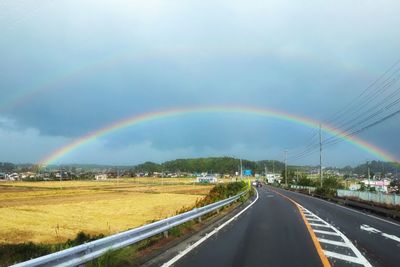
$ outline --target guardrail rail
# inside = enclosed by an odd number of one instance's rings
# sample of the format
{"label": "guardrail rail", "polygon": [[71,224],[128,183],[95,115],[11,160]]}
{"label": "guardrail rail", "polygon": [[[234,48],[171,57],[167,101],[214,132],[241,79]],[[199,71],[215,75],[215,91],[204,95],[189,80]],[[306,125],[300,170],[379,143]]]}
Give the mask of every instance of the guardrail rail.
{"label": "guardrail rail", "polygon": [[190,211],[165,219],[136,228],[110,236],[74,247],[54,253],[13,265],[12,267],[25,267],[48,266],[79,266],[84,264],[101,256],[107,252],[120,249],[169,230],[174,227],[195,219],[224,207],[236,201],[248,191],[241,192],[242,193],[200,208],[196,208]]}

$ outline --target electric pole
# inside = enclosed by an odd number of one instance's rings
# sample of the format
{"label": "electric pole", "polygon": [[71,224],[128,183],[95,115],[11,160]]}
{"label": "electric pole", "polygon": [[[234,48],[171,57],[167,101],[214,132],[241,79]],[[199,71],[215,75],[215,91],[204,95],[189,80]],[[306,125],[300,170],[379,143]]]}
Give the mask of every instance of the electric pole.
{"label": "electric pole", "polygon": [[367,161],[366,165],[367,163],[367,168],[368,182],[368,186],[369,188],[371,184],[370,179],[370,172],[369,161]]}
{"label": "electric pole", "polygon": [[287,156],[288,150],[285,150],[285,186],[287,187],[288,185],[287,180],[288,176],[287,167]]}
{"label": "electric pole", "polygon": [[273,174],[275,174],[275,168],[274,159],[272,162],[273,170]]}
{"label": "electric pole", "polygon": [[240,159],[240,178],[242,181],[243,177],[243,172],[242,159]]}
{"label": "electric pole", "polygon": [[323,184],[323,180],[322,165],[322,126],[320,122],[319,129],[319,135],[320,143],[319,141],[320,145],[320,167],[319,165],[320,169],[320,184],[321,188]]}

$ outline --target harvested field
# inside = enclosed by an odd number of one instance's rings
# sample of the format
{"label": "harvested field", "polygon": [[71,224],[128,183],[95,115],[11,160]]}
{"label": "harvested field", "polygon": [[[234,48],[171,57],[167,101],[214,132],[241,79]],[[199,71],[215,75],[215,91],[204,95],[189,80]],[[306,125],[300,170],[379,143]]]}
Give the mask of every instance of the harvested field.
{"label": "harvested field", "polygon": [[91,234],[103,234],[108,235],[142,225],[151,221],[161,219],[172,215],[184,206],[192,206],[197,200],[207,194],[212,187],[207,185],[193,185],[193,179],[186,178],[184,179],[136,178],[101,181],[25,182],[0,182],[0,243],[20,243],[29,241],[47,243],[59,243],[74,238],[80,230]]}

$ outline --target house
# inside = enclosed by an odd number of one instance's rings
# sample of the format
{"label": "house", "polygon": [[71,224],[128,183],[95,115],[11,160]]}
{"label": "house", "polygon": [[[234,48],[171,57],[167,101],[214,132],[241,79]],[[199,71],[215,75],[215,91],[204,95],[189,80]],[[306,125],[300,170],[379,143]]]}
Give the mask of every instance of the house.
{"label": "house", "polygon": [[276,182],[280,183],[281,178],[279,174],[278,174],[268,173],[270,174],[266,174],[266,179],[268,184],[272,184]]}
{"label": "house", "polygon": [[95,180],[107,180],[108,177],[107,174],[96,174],[95,176]]}
{"label": "house", "polygon": [[368,187],[375,188],[375,190],[379,192],[383,192],[387,193],[388,192],[388,188],[390,184],[391,181],[387,179],[379,180],[368,180],[366,179],[362,181],[363,184]]}
{"label": "house", "polygon": [[6,179],[11,181],[15,181],[20,179],[20,177],[18,173],[11,173],[13,174],[6,175]]}
{"label": "house", "polygon": [[196,180],[197,183],[217,183],[218,181],[216,177],[212,175],[204,175],[197,177]]}

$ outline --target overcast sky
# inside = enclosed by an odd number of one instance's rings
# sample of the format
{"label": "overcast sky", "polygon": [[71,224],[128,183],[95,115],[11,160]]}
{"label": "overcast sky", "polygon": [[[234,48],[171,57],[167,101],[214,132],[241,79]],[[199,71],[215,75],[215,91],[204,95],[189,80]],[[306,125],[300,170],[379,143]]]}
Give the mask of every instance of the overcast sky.
{"label": "overcast sky", "polygon": [[[170,0],[114,1],[86,0],[50,1],[2,0],[0,4],[0,161],[23,162],[37,162],[56,149],[89,132],[118,120],[138,114],[171,108],[215,104],[240,105],[278,109],[317,120],[327,120],[358,95],[400,58],[399,1],[351,0],[319,1],[265,1]],[[177,158],[207,156],[232,156],[253,159],[283,159],[283,149],[289,149],[289,154],[301,151],[315,131],[289,122],[240,114],[205,114],[164,119],[122,130],[94,141],[58,160],[58,163],[134,164],[149,160],[158,162]],[[400,158],[400,118],[396,117],[358,136]],[[325,166],[354,164],[377,158],[345,142],[329,148],[325,153]],[[318,154],[313,154],[292,164],[318,164]]]}

